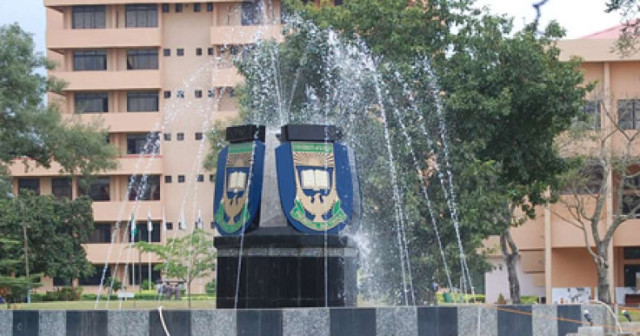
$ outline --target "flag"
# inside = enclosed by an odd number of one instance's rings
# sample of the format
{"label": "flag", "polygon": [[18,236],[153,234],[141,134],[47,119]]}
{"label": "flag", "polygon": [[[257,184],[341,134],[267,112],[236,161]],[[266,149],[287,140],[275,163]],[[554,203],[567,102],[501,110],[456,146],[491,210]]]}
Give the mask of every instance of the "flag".
{"label": "flag", "polygon": [[165,232],[167,231],[166,220],[164,207],[163,206],[162,215],[162,231]]}
{"label": "flag", "polygon": [[179,223],[179,229],[182,230],[186,230],[186,223],[184,215],[184,214],[183,210],[181,213],[181,217]]}
{"label": "flag", "polygon": [[196,228],[198,229],[202,229],[203,228],[201,215],[201,211],[199,210],[198,212],[198,216],[196,224]]}
{"label": "flag", "polygon": [[131,213],[130,223],[131,241],[132,243],[134,240],[135,235],[136,237],[137,231],[137,225],[133,213]]}
{"label": "flag", "polygon": [[153,230],[153,226],[151,214],[150,209],[148,209],[147,220],[147,226],[148,232],[152,232]]}

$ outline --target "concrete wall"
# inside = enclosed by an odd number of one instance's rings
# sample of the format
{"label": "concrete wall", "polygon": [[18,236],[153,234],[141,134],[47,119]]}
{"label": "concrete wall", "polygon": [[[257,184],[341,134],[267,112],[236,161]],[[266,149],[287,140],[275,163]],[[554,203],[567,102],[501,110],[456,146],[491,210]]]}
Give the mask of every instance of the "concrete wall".
{"label": "concrete wall", "polygon": [[[501,256],[489,256],[489,262],[493,265],[494,269],[492,272],[485,273],[485,288],[486,302],[490,304],[495,303],[497,300],[499,295],[502,294],[505,299],[510,300],[508,280],[506,267]],[[520,281],[521,295],[526,296],[532,295],[539,296],[545,296],[545,288],[543,283],[542,286],[537,286],[534,282],[534,276],[523,272],[520,260],[517,261],[517,268],[518,278]]]}
{"label": "concrete wall", "polygon": [[[163,311],[162,316],[171,336],[270,336],[287,335],[342,336],[351,335],[444,336],[467,335],[500,336],[562,336],[575,331],[585,322],[581,318],[583,309],[589,309],[595,323],[608,329],[613,327],[605,315],[603,307],[574,305],[549,306],[545,305],[523,306],[471,306],[360,308],[329,308],[254,310],[203,310]],[[109,336],[114,335],[146,336],[165,335],[158,311],[0,311],[0,336],[44,335],[51,336],[78,335]]]}

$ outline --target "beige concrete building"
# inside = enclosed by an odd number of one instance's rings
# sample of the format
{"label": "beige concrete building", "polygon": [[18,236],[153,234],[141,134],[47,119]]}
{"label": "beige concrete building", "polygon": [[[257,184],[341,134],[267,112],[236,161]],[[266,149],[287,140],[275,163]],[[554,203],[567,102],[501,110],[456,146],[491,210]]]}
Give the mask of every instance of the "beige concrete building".
{"label": "beige concrete building", "polygon": [[[567,288],[585,287],[590,289],[592,297],[596,297],[597,276],[595,266],[585,246],[583,231],[568,223],[572,217],[564,204],[558,203],[538,210],[536,219],[512,231],[514,238],[521,251],[519,267],[522,295],[534,295],[546,298],[546,302],[558,302],[566,298]],[[578,39],[560,41],[561,58],[567,60],[574,55],[581,58],[586,83],[593,82],[597,85],[587,98],[595,107],[597,129],[608,133],[612,128],[612,122],[617,122],[628,135],[640,128],[640,95],[640,54],[636,53],[623,58],[612,49],[622,27],[613,28]],[[640,284],[636,282],[636,273],[640,272],[640,219],[630,219],[622,224],[616,231],[612,241],[609,279],[613,287],[611,295],[619,303],[624,303],[625,294]],[[506,273],[501,256],[497,254],[491,260],[499,269],[486,275],[487,302],[495,302],[500,293],[509,299],[509,292]],[[615,187],[606,196],[601,232],[611,225],[617,200],[614,194],[617,176],[603,176]],[[623,145],[623,138],[618,134],[606,141],[606,151],[614,155]],[[583,142],[572,149],[586,152],[599,149],[595,143]],[[499,248],[499,240],[494,236],[487,245]],[[593,201],[586,203],[587,212],[594,208]],[[637,155],[640,145],[636,143],[631,150]],[[619,118],[626,115],[624,122]],[[563,199],[572,196],[562,195]]]}
{"label": "beige concrete building", "polygon": [[[168,237],[181,236],[193,229],[200,213],[206,230],[213,231],[213,176],[202,168],[202,159],[208,151],[206,134],[215,119],[227,118],[236,114],[237,105],[232,89],[241,79],[231,61],[246,45],[255,43],[257,36],[269,39],[280,35],[280,0],[244,2],[237,0],[218,0],[206,2],[177,0],[44,0],[47,14],[47,56],[59,65],[50,74],[68,83],[62,95],[50,95],[49,101],[58,103],[65,118],[81,122],[99,122],[109,130],[108,141],[119,149],[118,168],[101,174],[87,190],[83,190],[77,179],[59,175],[58,166],[47,169],[32,167],[26,171],[21,162],[11,168],[15,192],[28,188],[40,194],[74,198],[81,194],[88,194],[93,200],[95,230],[86,248],[89,259],[98,270],[95,276],[78,281],[87,293],[97,291],[102,268],[109,264],[109,274],[117,274],[130,289],[133,281],[131,265],[135,265],[135,285],[147,277],[148,256],[129,249],[128,234],[125,228],[132,212],[137,219],[140,239],[147,240],[147,215],[154,221],[151,242],[163,243]],[[43,291],[64,283],[65,279],[45,279]],[[206,281],[195,281],[192,291],[203,292]],[[149,176],[145,186],[132,176],[144,174]],[[119,220],[121,235],[111,238],[115,225]],[[182,217],[187,223],[187,231],[177,229]],[[160,228],[164,212],[167,224],[166,232]],[[153,280],[161,275],[154,271]],[[125,264],[129,268],[125,279]],[[131,180],[133,188],[127,192]],[[159,262],[152,256],[151,263]]]}

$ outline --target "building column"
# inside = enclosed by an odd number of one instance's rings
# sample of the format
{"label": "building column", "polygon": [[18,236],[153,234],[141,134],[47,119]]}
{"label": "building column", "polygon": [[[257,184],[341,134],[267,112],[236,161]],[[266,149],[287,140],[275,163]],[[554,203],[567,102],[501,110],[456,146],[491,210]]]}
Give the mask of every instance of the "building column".
{"label": "building column", "polygon": [[[603,69],[603,80],[604,84],[603,91],[603,98],[604,110],[611,114],[615,114],[612,110],[611,80],[610,67],[610,63],[605,61]],[[607,183],[610,187],[606,197],[606,212],[605,231],[613,224],[613,178],[611,173],[604,178],[607,178]],[[610,287],[610,296],[615,302],[615,288],[614,267],[616,259],[614,254],[613,243],[613,239],[608,248],[609,261],[608,276]],[[604,128],[608,133],[612,127],[610,118],[604,118],[605,120]],[[611,142],[609,137],[605,142],[605,145],[608,155],[611,155]]]}
{"label": "building column", "polygon": [[546,204],[544,212],[544,259],[545,281],[546,299],[546,303],[548,304],[552,303],[552,251],[551,228],[551,214],[550,205]]}

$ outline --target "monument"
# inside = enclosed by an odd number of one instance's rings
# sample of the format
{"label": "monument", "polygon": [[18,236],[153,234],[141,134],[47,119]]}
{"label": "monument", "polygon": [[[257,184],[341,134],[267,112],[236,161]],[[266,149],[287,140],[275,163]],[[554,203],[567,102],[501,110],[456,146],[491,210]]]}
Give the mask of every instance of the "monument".
{"label": "monument", "polygon": [[321,125],[284,125],[280,131],[265,131],[263,126],[246,125],[227,128],[227,140],[230,144],[219,154],[214,205],[215,221],[221,235],[213,240],[218,252],[217,263],[217,308],[335,307],[355,306],[357,295],[357,250],[352,240],[345,235],[339,235],[354,222],[354,169],[348,148],[340,143],[341,133],[335,126]]}

